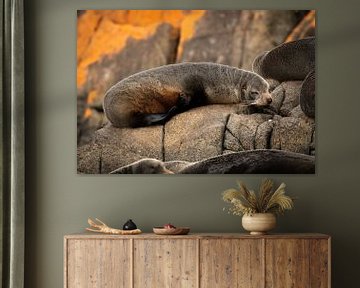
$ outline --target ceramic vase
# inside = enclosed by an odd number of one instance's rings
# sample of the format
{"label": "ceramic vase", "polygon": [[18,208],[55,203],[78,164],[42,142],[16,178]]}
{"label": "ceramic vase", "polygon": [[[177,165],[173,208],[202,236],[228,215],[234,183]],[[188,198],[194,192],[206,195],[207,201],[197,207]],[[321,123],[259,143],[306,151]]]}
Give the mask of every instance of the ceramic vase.
{"label": "ceramic vase", "polygon": [[254,213],[256,214],[248,215],[243,215],[242,220],[242,225],[245,230],[249,231],[251,235],[262,235],[275,228],[276,224],[276,218],[274,214],[270,213]]}

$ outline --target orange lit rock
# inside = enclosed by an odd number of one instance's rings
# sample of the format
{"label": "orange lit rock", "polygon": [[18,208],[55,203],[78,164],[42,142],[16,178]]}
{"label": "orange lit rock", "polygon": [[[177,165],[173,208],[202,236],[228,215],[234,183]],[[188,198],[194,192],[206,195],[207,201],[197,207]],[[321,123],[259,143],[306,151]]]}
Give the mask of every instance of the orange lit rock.
{"label": "orange lit rock", "polygon": [[194,36],[197,22],[204,16],[206,11],[202,10],[195,10],[185,18],[181,25],[181,33],[179,45],[178,49],[178,53],[177,58],[180,63],[179,58],[180,60],[183,52],[183,48],[184,44]]}
{"label": "orange lit rock", "polygon": [[185,19],[193,19],[204,13],[203,11],[163,10],[87,10],[78,20],[78,41],[77,45],[78,61],[78,69],[77,84],[79,88],[85,84],[87,75],[87,69],[89,65],[99,60],[103,56],[121,51],[124,47],[128,39],[131,38],[138,40],[145,39],[153,35],[159,25],[163,23],[169,23],[175,28],[179,28]]}
{"label": "orange lit rock", "polygon": [[311,36],[315,36],[315,29],[316,23],[315,25],[316,14],[315,10],[311,10],[300,22],[291,32],[286,39],[285,43],[286,42],[294,41],[300,39]]}
{"label": "orange lit rock", "polygon": [[83,54],[86,49],[90,43],[91,41],[92,36],[97,28],[101,19],[101,16],[95,11],[88,11],[82,15],[80,19],[79,17],[77,28],[77,63],[79,63],[83,57]]}
{"label": "orange lit rock", "polygon": [[88,103],[92,103],[98,105],[102,103],[105,92],[113,85],[122,79],[135,73],[143,70],[167,64],[173,62],[176,56],[176,51],[178,40],[178,31],[168,24],[162,24],[157,26],[155,31],[149,36],[144,39],[131,37],[126,42],[126,43],[120,51],[111,53],[103,56],[99,60],[90,64],[87,69],[87,81],[86,85],[87,89],[91,89],[88,96]]}
{"label": "orange lit rock", "polygon": [[91,134],[100,127],[95,123],[100,123],[97,119],[91,120],[92,116],[97,118],[98,111],[102,110],[102,103],[105,92],[113,85],[122,79],[137,72],[154,67],[163,65],[174,62],[176,55],[178,39],[179,38],[178,31],[169,24],[164,23],[159,25],[153,35],[145,39],[137,40],[131,37],[127,40],[126,44],[122,50],[102,56],[99,60],[92,63],[87,67],[86,83],[80,95],[87,94],[86,106],[83,114],[78,116],[80,120],[78,124],[81,128],[81,136],[79,140],[79,145],[84,143],[83,139],[89,139],[86,135]]}
{"label": "orange lit rock", "polygon": [[150,25],[154,23],[168,23],[177,28],[179,27],[184,18],[193,13],[192,11],[187,12],[182,10],[129,10],[128,15],[128,23],[131,23],[132,25],[145,26]]}
{"label": "orange lit rock", "polygon": [[78,65],[78,87],[84,85],[87,77],[87,69],[89,65],[97,61],[102,57],[122,50],[130,37],[136,39],[145,39],[154,33],[158,25],[155,24],[145,28],[136,26],[126,25],[119,25],[106,18],[102,18],[99,23],[97,30],[95,30],[92,36],[88,41],[87,47],[82,50],[83,52],[80,57]]}
{"label": "orange lit rock", "polygon": [[[98,94],[96,90],[91,90],[88,94],[86,101],[87,104],[91,104],[94,103],[96,98],[97,98],[97,94]],[[85,108],[84,117],[86,118],[90,118],[92,114],[91,108],[90,110],[87,106],[87,108]]]}

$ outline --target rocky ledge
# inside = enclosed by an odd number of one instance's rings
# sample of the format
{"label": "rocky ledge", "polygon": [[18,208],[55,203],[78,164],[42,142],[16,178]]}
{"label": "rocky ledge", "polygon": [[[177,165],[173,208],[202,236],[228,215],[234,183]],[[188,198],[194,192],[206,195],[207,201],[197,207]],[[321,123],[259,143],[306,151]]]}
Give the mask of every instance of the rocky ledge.
{"label": "rocky ledge", "polygon": [[[164,125],[139,128],[116,128],[108,124],[104,127],[96,131],[90,143],[78,148],[78,172],[89,174],[105,174],[144,158],[158,159],[163,162],[180,161],[189,163],[189,165],[181,165],[183,169],[174,169],[174,173],[263,173],[313,173],[315,168],[315,120],[305,115],[298,104],[302,81],[288,81],[280,84],[272,92],[273,101],[270,107],[262,111],[254,111],[248,107],[239,104],[231,105],[211,105],[199,107],[177,115]],[[264,166],[275,166],[269,170],[262,170]],[[259,165],[261,159],[266,159],[266,164]],[[290,160],[292,169],[286,169]],[[206,163],[210,165],[207,169],[203,167]],[[263,149],[271,149],[271,154]],[[307,168],[302,170],[304,162]],[[276,165],[284,165],[282,168]]]}

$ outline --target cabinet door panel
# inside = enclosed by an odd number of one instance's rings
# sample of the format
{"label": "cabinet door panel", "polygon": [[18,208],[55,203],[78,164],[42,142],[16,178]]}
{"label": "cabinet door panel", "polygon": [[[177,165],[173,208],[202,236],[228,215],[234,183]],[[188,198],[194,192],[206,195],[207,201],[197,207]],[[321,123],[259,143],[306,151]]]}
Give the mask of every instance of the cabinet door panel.
{"label": "cabinet door panel", "polygon": [[264,283],[263,242],[259,239],[205,239],[200,241],[200,287],[237,288],[235,287],[254,288],[263,287]]}
{"label": "cabinet door panel", "polygon": [[266,288],[286,288],[290,287],[295,288],[300,288],[309,287],[310,273],[310,265],[309,248],[310,240],[304,239],[266,239],[266,265],[265,263],[266,271]]}
{"label": "cabinet door panel", "polygon": [[146,239],[142,240],[134,240],[134,288],[148,288],[163,287],[165,288],[184,287],[188,288],[197,287],[197,245],[198,241],[194,239]]}
{"label": "cabinet door panel", "polygon": [[86,239],[82,240],[72,239],[67,241],[67,274],[65,287],[70,288],[101,288],[105,287],[110,288],[127,288],[131,287],[131,253],[130,240],[90,240]]}
{"label": "cabinet door panel", "polygon": [[330,281],[329,277],[330,273],[329,268],[330,270],[330,261],[329,240],[325,239],[313,239],[310,243],[310,288],[327,288]]}

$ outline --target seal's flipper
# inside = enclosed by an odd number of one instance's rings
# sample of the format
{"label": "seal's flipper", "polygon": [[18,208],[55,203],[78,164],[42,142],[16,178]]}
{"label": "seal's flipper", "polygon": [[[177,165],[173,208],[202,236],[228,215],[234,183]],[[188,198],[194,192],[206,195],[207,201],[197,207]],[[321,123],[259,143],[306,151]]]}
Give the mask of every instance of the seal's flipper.
{"label": "seal's flipper", "polygon": [[142,127],[154,125],[160,125],[165,123],[168,118],[168,113],[162,113],[160,114],[144,114],[136,115],[133,119],[131,127],[135,128],[140,127]]}
{"label": "seal's flipper", "polygon": [[169,113],[163,113],[159,114],[150,114],[144,115],[144,118],[143,118],[145,122],[144,124],[147,126],[152,125],[158,125],[163,124],[172,116],[169,116]]}
{"label": "seal's flipper", "polygon": [[175,115],[178,109],[177,106],[172,106],[169,111],[165,113],[147,114],[140,114],[134,115],[132,125],[131,125],[133,128],[154,125],[162,125],[168,121],[169,119]]}

